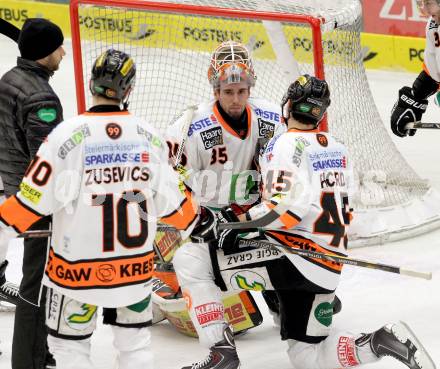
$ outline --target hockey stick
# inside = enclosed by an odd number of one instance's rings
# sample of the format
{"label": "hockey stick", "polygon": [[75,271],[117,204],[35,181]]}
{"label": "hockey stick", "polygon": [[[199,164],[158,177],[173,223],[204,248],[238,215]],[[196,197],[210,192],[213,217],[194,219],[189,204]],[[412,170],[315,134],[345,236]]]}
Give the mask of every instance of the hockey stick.
{"label": "hockey stick", "polygon": [[419,122],[410,123],[406,124],[405,129],[440,129],[440,123],[433,123],[423,122],[417,121]]}
{"label": "hockey stick", "polygon": [[0,19],[0,33],[8,37],[15,42],[18,42],[19,35],[21,30],[12,24],[1,18]]}
{"label": "hockey stick", "polygon": [[[238,242],[240,246],[248,247],[269,248],[281,248],[289,253],[301,256],[324,260],[360,267],[378,270],[423,279],[432,280],[432,272],[423,272],[406,269],[396,266],[386,264],[378,263],[332,254],[322,253],[317,251],[292,248],[286,245],[276,244],[267,241],[242,239]],[[31,237],[47,237],[50,235],[50,231],[29,231],[17,236],[26,238]],[[167,231],[175,230],[169,227],[162,227]],[[250,223],[248,222],[239,222],[242,223]],[[244,226],[245,228],[250,226]]]}
{"label": "hockey stick", "polygon": [[[52,232],[49,230],[30,230],[17,235],[17,238],[46,238],[51,236]],[[159,232],[180,232],[180,231],[170,226],[166,225],[159,225],[158,223],[157,230]]]}
{"label": "hockey stick", "polygon": [[196,110],[198,106],[194,105],[189,107],[185,110],[181,116],[179,116],[176,120],[180,119],[182,116],[182,118],[184,122],[183,126],[181,130],[182,137],[175,157],[175,161],[174,164],[175,168],[179,169],[182,167],[180,163],[183,153],[190,126]]}
{"label": "hockey stick", "polygon": [[371,262],[337,255],[324,253],[311,250],[307,250],[292,248],[286,245],[272,243],[267,241],[253,240],[247,240],[243,239],[239,241],[239,246],[266,248],[281,248],[287,252],[293,254],[305,257],[309,257],[317,259],[324,260],[355,266],[379,270],[387,272],[399,274],[422,279],[432,280],[432,272],[422,272],[405,269],[401,267],[378,263]]}

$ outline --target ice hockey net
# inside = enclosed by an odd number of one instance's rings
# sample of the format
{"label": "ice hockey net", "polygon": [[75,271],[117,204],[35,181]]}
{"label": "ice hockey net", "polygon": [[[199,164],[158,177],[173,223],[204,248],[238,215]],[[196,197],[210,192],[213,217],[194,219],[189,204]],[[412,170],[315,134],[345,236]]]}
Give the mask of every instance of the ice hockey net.
{"label": "ice hockey net", "polygon": [[246,43],[251,49],[258,80],[252,94],[278,103],[289,84],[299,73],[310,73],[327,80],[331,88],[332,102],[328,116],[328,130],[348,146],[354,160],[359,191],[354,199],[355,217],[350,236],[352,246],[379,242],[411,236],[438,225],[440,197],[410,167],[394,145],[380,117],[369,88],[363,64],[363,52],[360,41],[362,19],[361,4],[356,0],[174,0],[153,2],[148,0],[72,0],[71,5],[72,35],[76,74],[78,106],[80,113],[89,106],[88,82],[93,61],[106,49],[111,47],[126,51],[133,56],[137,66],[136,86],[131,98],[130,110],[148,121],[163,131],[184,108],[212,97],[212,91],[206,78],[210,54],[220,42],[230,39]]}

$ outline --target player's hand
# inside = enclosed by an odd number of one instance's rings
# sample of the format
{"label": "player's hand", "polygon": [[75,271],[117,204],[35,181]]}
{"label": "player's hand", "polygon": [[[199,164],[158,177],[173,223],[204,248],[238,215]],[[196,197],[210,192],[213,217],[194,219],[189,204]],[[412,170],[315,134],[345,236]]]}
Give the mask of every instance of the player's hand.
{"label": "player's hand", "polygon": [[423,114],[427,108],[428,100],[424,99],[418,99],[414,96],[411,87],[405,86],[399,90],[399,98],[392,109],[391,116],[391,128],[393,133],[399,137],[412,136],[416,133],[416,129],[406,129],[406,124],[420,121]]}
{"label": "player's hand", "polygon": [[200,213],[198,222],[190,235],[191,241],[199,243],[209,242],[218,238],[217,218],[213,211],[208,208],[204,207],[200,207]]}
{"label": "player's hand", "polygon": [[[226,229],[221,231],[220,231],[218,239],[218,248],[223,249],[224,253],[227,254],[232,253],[236,249],[237,239],[238,234],[243,232],[241,230],[239,231],[232,229]],[[217,215],[218,223],[225,223],[238,222],[239,219],[232,206],[225,206]]]}

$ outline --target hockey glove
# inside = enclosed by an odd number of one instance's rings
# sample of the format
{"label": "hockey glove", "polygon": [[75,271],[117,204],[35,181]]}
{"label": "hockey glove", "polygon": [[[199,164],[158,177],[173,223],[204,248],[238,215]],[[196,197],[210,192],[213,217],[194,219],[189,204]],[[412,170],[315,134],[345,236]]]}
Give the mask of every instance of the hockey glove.
{"label": "hockey glove", "polygon": [[399,90],[399,98],[392,109],[391,116],[391,129],[394,134],[400,137],[405,137],[406,135],[413,136],[417,131],[413,129],[405,129],[406,124],[420,121],[423,114],[427,108],[428,100],[424,99],[418,99],[414,96],[411,88],[406,86]]}
{"label": "hockey glove", "polygon": [[[242,233],[242,231],[238,231],[233,229],[227,229],[220,231],[218,241],[218,248],[222,248],[225,254],[229,254],[234,252],[236,248],[238,234]],[[226,206],[217,214],[218,222],[221,223],[226,223],[237,222],[239,221],[238,217],[231,206]]]}
{"label": "hockey glove", "polygon": [[199,220],[192,232],[190,237],[193,242],[200,243],[208,242],[217,239],[218,235],[217,218],[213,212],[208,208],[204,207],[200,207],[200,213]]}

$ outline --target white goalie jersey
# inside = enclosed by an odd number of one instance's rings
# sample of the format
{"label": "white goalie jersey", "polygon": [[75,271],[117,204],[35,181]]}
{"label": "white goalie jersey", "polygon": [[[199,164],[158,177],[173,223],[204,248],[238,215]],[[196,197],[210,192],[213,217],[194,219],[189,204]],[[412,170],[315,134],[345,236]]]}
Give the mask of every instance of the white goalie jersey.
{"label": "white goalie jersey", "polygon": [[426,45],[424,55],[424,62],[425,70],[435,81],[440,82],[440,44],[439,25],[431,17],[426,26]]}
{"label": "white goalie jersey", "polygon": [[[347,240],[347,230],[351,217],[349,202],[352,192],[353,175],[352,166],[345,146],[326,133],[316,131],[302,131],[290,130],[283,134],[274,137],[268,144],[260,160],[264,188],[262,202],[249,210],[247,216],[249,220],[261,217],[282,200],[288,204],[287,210],[277,220],[266,226],[266,235],[270,240],[295,248],[306,249],[346,256]],[[321,287],[331,290],[336,288],[342,268],[341,264],[293,255],[286,253],[290,260],[305,277]]]}
{"label": "white goalie jersey", "polygon": [[150,280],[153,272],[153,246],[158,220],[183,230],[188,229],[197,217],[191,194],[179,180],[178,175],[168,162],[168,147],[151,126],[127,112],[87,113],[63,122],[55,128],[42,145],[26,172],[17,195],[11,197],[0,206],[0,226],[11,227],[19,234],[44,215],[53,214],[53,227],[47,264],[43,282],[63,294],[81,302],[107,307],[127,306],[145,299],[151,292]]}
{"label": "white goalie jersey", "polygon": [[215,100],[199,105],[189,125],[181,118],[168,128],[167,135],[170,148],[175,156],[183,135],[187,135],[181,163],[185,169],[186,182],[195,193],[200,204],[216,209],[220,208],[234,202],[240,204],[251,204],[259,197],[249,193],[251,189],[259,179],[259,172],[251,169],[253,160],[258,158],[258,153],[273,135],[285,130],[284,124],[280,124],[281,114],[280,107],[264,100],[255,98],[250,98],[246,107],[248,118],[248,129],[247,136],[242,138],[224,121],[217,108]]}

